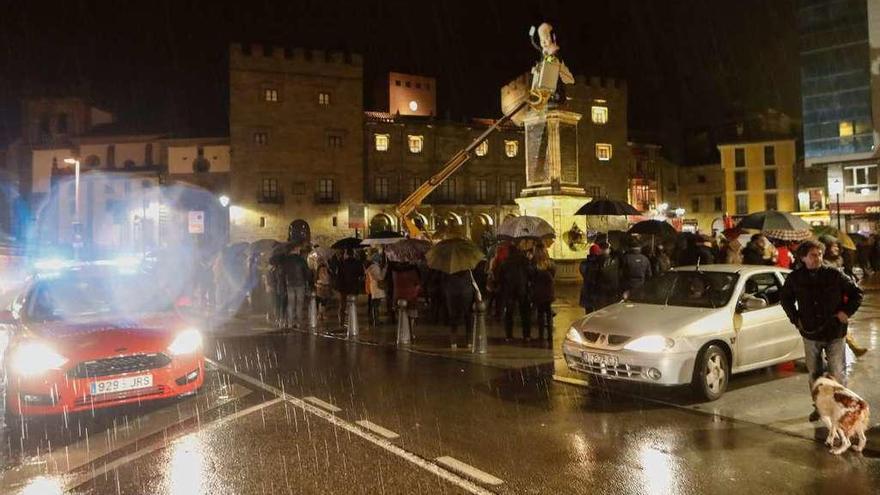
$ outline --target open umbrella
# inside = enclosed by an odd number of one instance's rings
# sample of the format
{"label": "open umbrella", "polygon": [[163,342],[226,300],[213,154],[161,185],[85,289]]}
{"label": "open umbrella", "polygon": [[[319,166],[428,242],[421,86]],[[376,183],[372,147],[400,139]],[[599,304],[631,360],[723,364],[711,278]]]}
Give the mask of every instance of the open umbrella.
{"label": "open umbrella", "polygon": [[462,239],[449,239],[440,242],[431,248],[425,255],[428,266],[433,269],[449,274],[451,274],[475,268],[480,261],[484,259],[485,255],[477,246],[470,242]]}
{"label": "open umbrella", "polygon": [[677,234],[676,230],[668,222],[656,220],[644,220],[633,225],[628,231],[629,234],[633,234],[657,236],[669,237],[674,236]]}
{"label": "open umbrella", "polygon": [[844,232],[842,232],[835,228],[830,226],[815,226],[812,228],[812,232],[817,238],[830,237],[839,242],[844,249],[856,250],[856,245],[851,236]]}
{"label": "open umbrella", "polygon": [[330,246],[334,249],[340,249],[344,250],[351,249],[356,249],[361,247],[362,239],[353,237],[347,237],[337,241]]}
{"label": "open umbrella", "polygon": [[269,260],[269,264],[277,264],[281,263],[286,256],[296,247],[296,244],[291,242],[280,242],[273,248]]}
{"label": "open umbrella", "polygon": [[595,216],[616,216],[641,215],[641,212],[626,202],[606,199],[597,199],[585,204],[575,212],[576,215]]}
{"label": "open umbrella", "polygon": [[760,230],[763,234],[769,238],[782,241],[801,241],[812,237],[812,233],[809,225],[802,219],[787,212],[781,212],[771,210],[753,213],[741,219],[736,226],[742,229],[755,229]]}
{"label": "open umbrella", "polygon": [[425,260],[425,255],[432,245],[429,241],[417,239],[404,239],[392,244],[385,246],[385,254],[390,261],[402,263],[418,263]]}
{"label": "open umbrella", "polygon": [[506,219],[499,228],[497,234],[498,237],[509,238],[513,239],[526,238],[542,239],[548,237],[554,237],[556,233],[552,226],[542,218],[533,216],[519,216]]}
{"label": "open umbrella", "polygon": [[371,246],[392,244],[404,238],[402,235],[396,232],[384,231],[363,240],[362,239],[361,246]]}

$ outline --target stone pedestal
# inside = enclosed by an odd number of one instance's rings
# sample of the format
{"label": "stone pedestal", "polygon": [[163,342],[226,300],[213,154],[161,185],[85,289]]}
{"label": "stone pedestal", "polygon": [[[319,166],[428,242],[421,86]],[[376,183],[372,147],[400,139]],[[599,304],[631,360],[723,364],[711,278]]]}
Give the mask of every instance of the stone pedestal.
{"label": "stone pedestal", "polygon": [[558,236],[549,251],[557,266],[557,279],[579,279],[578,264],[587,256],[583,246],[570,246],[568,233],[575,224],[582,232],[586,232],[585,217],[573,215],[581,206],[590,200],[579,181],[577,126],[582,114],[555,109],[544,112],[530,112],[524,120],[526,140],[526,186],[517,199],[521,214],[540,217],[550,222]]}

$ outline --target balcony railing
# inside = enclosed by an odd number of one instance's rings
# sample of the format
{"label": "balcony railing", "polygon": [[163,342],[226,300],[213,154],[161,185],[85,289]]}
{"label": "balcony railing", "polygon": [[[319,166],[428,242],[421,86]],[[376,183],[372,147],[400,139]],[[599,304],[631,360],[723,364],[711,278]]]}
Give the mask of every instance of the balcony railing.
{"label": "balcony railing", "polygon": [[261,204],[283,204],[284,200],[283,195],[279,193],[269,195],[261,192],[257,194],[257,202]]}

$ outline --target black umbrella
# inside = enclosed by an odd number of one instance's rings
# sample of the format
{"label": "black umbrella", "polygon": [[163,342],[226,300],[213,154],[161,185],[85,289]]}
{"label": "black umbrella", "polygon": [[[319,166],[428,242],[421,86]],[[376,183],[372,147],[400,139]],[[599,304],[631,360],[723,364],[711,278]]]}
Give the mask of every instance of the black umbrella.
{"label": "black umbrella", "polygon": [[656,220],[647,220],[636,223],[628,230],[628,234],[652,235],[669,237],[677,234],[676,230],[668,222]]}
{"label": "black umbrella", "polygon": [[372,246],[390,244],[395,243],[403,239],[403,235],[396,232],[388,231],[383,231],[362,240],[360,244],[362,246]]}
{"label": "black umbrella", "polygon": [[341,249],[343,250],[360,248],[361,246],[362,239],[353,237],[347,237],[335,242],[331,247],[334,249]]}
{"label": "black umbrella", "polygon": [[626,202],[606,199],[598,199],[585,204],[575,213],[576,215],[595,216],[614,216],[641,215],[641,212],[636,209],[631,205]]}

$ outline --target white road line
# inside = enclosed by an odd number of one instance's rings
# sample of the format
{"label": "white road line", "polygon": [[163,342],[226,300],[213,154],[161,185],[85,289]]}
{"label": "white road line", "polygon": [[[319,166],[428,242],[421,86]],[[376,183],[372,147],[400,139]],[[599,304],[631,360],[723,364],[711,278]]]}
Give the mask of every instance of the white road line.
{"label": "white road line", "polygon": [[[134,461],[148,454],[170,446],[169,441],[178,439],[192,433],[191,431],[182,431],[165,441],[158,442],[145,448],[114,460],[99,467],[82,474],[74,477],[66,483],[65,493],[73,490],[89,481],[112,471],[124,465]],[[226,416],[203,427],[198,431],[204,431],[208,429],[212,429],[226,423],[282,402],[284,400],[280,397],[275,399],[246,408]]]}
{"label": "white road line", "polygon": [[471,478],[486,484],[495,485],[503,484],[503,480],[493,476],[470,465],[449,456],[443,456],[436,459],[437,462],[449,468],[459,472]]}
{"label": "white road line", "polygon": [[355,423],[361,426],[388,439],[392,439],[399,438],[400,435],[393,431],[387,429],[368,420],[362,420]]}
{"label": "white road line", "polygon": [[332,424],[366,440],[383,449],[443,479],[472,494],[487,495],[492,495],[492,492],[444,467],[432,461],[400,447],[386,439],[369,432],[358,426],[342,419],[301,399],[291,396],[279,389],[250,376],[206,358],[206,360],[225,372],[230,374],[244,381],[271,393],[306,411],[327,421]]}
{"label": "white road line", "polygon": [[330,403],[324,401],[316,397],[312,396],[307,396],[302,399],[313,404],[327,411],[336,413],[342,411],[342,409]]}

